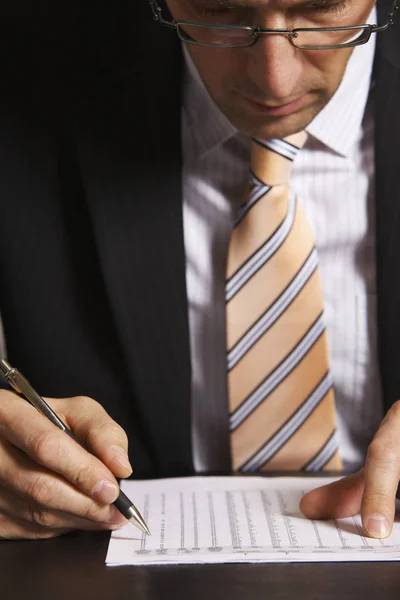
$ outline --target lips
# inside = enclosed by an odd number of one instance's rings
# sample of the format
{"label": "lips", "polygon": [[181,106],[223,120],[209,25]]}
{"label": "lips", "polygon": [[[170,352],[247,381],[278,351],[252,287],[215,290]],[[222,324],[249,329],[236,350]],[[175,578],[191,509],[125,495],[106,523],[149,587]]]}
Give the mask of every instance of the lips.
{"label": "lips", "polygon": [[304,95],[294,100],[278,105],[268,104],[257,101],[243,95],[245,102],[250,106],[252,110],[266,115],[273,116],[285,116],[297,111],[305,105],[306,99]]}

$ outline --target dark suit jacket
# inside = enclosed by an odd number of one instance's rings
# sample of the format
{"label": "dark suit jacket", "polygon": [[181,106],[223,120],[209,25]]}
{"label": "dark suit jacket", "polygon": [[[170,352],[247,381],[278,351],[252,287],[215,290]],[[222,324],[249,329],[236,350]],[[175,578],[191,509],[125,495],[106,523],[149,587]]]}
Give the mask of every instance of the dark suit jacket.
{"label": "dark suit jacket", "polygon": [[[2,71],[0,79],[0,304],[10,361],[22,370],[42,394],[51,397],[88,395],[98,400],[127,431],[130,441],[130,453],[137,477],[192,473],[190,410],[191,380],[182,219],[180,108],[182,55],[175,34],[153,22],[146,0],[131,3],[120,0],[109,14],[109,3],[96,2],[96,13],[81,7],[78,19],[70,12],[60,22],[50,8],[44,17],[8,16],[0,20]],[[400,363],[397,350],[400,337],[400,280],[397,263],[400,259],[400,23],[380,35],[376,67],[376,210],[379,354],[385,408],[400,397]],[[228,454],[227,423],[221,434]]]}

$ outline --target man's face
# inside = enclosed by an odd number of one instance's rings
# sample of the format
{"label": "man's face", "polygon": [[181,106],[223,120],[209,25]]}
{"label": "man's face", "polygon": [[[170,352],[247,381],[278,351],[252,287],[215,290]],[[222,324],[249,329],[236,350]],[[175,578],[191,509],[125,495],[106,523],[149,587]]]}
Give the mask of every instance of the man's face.
{"label": "man's face", "polygon": [[[215,102],[235,126],[247,135],[268,138],[280,138],[304,129],[328,102],[340,84],[352,49],[320,50],[301,50],[294,47],[285,35],[261,35],[254,46],[247,48],[210,48],[188,44],[187,48],[206,86]],[[313,27],[319,26],[331,27],[363,24],[367,22],[375,0],[166,0],[174,20],[257,26],[265,28]]]}

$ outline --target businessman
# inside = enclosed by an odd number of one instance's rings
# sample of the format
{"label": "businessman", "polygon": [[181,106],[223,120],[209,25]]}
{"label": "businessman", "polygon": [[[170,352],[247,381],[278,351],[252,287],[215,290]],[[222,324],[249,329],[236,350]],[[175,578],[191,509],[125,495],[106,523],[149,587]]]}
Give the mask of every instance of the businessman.
{"label": "businessman", "polygon": [[73,443],[7,388],[0,392],[0,538],[47,538],[75,529],[111,529],[124,523],[111,505],[118,493],[116,478],[134,477],[155,477],[217,471],[318,470],[352,471],[334,485],[316,490],[303,499],[302,510],[311,518],[338,517],[361,512],[366,533],[381,538],[390,533],[400,472],[400,374],[398,353],[400,290],[397,268],[400,252],[398,226],[400,199],[400,35],[398,2],[363,0],[217,0],[174,0],[128,3],[120,0],[111,13],[100,1],[94,14],[71,3],[61,26],[49,8],[36,19],[23,12],[2,18],[1,48],[6,59],[0,85],[0,303],[6,356],[49,401],[91,453]]}

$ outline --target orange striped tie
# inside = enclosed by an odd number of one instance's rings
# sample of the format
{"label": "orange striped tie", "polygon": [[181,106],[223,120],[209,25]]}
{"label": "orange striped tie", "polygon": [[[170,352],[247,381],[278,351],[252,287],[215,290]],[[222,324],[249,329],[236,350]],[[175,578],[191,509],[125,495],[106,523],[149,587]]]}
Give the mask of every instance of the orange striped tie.
{"label": "orange striped tie", "polygon": [[301,205],[288,187],[290,168],[299,149],[304,145],[307,134],[302,132],[281,140],[251,140],[251,183],[231,236],[227,267],[226,298],[228,381],[232,461],[233,469],[248,472],[259,470],[342,470],[336,435],[334,393],[328,362],[327,337],[323,316],[323,302],[317,256],[312,233]]}

